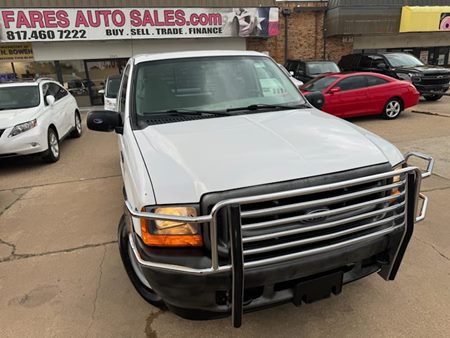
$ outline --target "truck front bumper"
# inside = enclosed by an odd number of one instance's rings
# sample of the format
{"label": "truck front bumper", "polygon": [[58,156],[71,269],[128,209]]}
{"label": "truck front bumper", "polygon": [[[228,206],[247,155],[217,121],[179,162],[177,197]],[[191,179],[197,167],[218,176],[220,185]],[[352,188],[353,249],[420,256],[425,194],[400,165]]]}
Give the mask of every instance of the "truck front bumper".
{"label": "truck front bumper", "polygon": [[[400,241],[404,230],[400,228],[390,234],[378,238],[368,239],[355,244],[319,254],[271,265],[246,269],[243,276],[244,283],[243,294],[243,312],[247,312],[293,301],[297,306],[301,302],[307,303],[327,297],[332,294],[339,294],[343,285],[378,271],[385,265],[390,251],[394,250]],[[233,274],[231,270],[202,274],[194,274],[187,272],[160,269],[143,264],[141,258],[148,249],[134,233],[127,238],[130,242],[130,257],[154,290],[159,295],[170,310],[182,317],[190,319],[208,319],[229,316],[232,312],[232,290]],[[312,281],[314,285],[314,291],[307,287],[308,281]],[[298,291],[303,292],[299,298]]]}
{"label": "truck front bumper", "polygon": [[[194,217],[179,217],[138,211],[126,200],[126,216],[122,218],[121,229],[129,229],[120,236],[120,245],[127,244],[130,263],[144,285],[149,285],[154,292],[162,298],[166,305],[176,313],[187,318],[212,318],[231,314],[234,327],[240,327],[243,313],[249,311],[291,301],[295,304],[307,303],[340,293],[342,285],[377,271],[386,280],[394,280],[413,232],[415,222],[424,220],[428,199],[420,193],[421,180],[431,175],[434,162],[432,158],[419,153],[407,153],[404,168],[348,180],[269,194],[227,199],[217,202],[209,215]],[[169,250],[147,247],[131,227],[132,218],[156,220],[161,219],[209,225],[210,255],[206,251],[197,260],[173,259]],[[321,195],[312,201],[307,200],[288,208],[297,208],[307,204],[322,205],[326,201],[329,205],[361,195],[373,197],[356,203],[314,213],[287,218],[289,222],[297,221],[294,228],[284,229],[277,228],[281,223],[278,219],[257,223],[242,222],[254,214],[268,213],[285,207],[275,207],[264,209],[244,209],[247,204],[281,198],[339,191],[361,185],[363,190],[345,190],[344,195],[328,196]],[[225,225],[229,233],[227,244],[229,253],[226,260],[219,252],[218,235],[218,224]],[[363,209],[362,214],[352,214],[343,219],[325,218],[347,211],[357,210],[370,205],[380,205],[379,209]],[[428,161],[426,172],[406,164],[412,155]],[[250,229],[266,227],[269,223],[273,232],[254,234]],[[290,240],[275,244],[278,238],[305,233],[309,237],[294,237]],[[297,222],[311,217],[317,221],[305,225]],[[271,243],[252,247],[248,245],[262,240]],[[358,221],[349,227],[344,225],[351,221]],[[219,217],[225,218],[226,224],[219,222]],[[386,190],[381,196],[373,193]],[[153,254],[159,251],[159,258]],[[375,181],[377,185],[367,185]]]}

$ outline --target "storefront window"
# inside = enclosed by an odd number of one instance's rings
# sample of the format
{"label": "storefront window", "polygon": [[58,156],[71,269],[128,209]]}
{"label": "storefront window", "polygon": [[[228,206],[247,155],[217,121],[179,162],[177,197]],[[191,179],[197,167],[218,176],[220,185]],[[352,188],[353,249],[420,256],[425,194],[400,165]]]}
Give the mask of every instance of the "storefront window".
{"label": "storefront window", "polygon": [[64,87],[75,97],[79,106],[82,107],[90,106],[91,105],[89,93],[88,82],[84,65],[84,62],[80,60],[81,61],[60,61],[60,65]]}
{"label": "storefront window", "polygon": [[99,94],[98,91],[104,88],[106,80],[108,76],[120,74],[125,66],[127,61],[126,59],[116,59],[114,60],[106,60],[90,61],[86,61],[86,64],[89,76],[89,81],[91,92],[92,104],[95,105],[103,104],[103,94]]}
{"label": "storefront window", "polygon": [[7,80],[15,78],[15,76],[12,64],[9,62],[0,62],[0,81],[3,80]]}
{"label": "storefront window", "polygon": [[32,78],[45,77],[49,77],[55,80],[57,80],[55,65],[53,61],[47,62],[14,62],[14,66],[16,74],[18,78]]}
{"label": "storefront window", "polygon": [[7,79],[11,79],[15,78],[24,79],[29,78],[31,79],[41,77],[49,77],[57,81],[57,76],[56,72],[55,63],[52,61],[48,61],[46,62],[4,62],[0,63],[0,78]]}

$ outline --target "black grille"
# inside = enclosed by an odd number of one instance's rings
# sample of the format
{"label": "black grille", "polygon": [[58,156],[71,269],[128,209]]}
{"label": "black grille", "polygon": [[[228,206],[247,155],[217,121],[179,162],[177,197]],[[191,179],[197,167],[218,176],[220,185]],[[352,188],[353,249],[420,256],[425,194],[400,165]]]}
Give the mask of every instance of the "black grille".
{"label": "black grille", "polygon": [[437,74],[439,75],[426,76],[422,77],[420,82],[417,84],[428,85],[438,85],[449,84],[450,80],[450,75],[446,74]]}
{"label": "black grille", "polygon": [[[372,181],[314,193],[304,193],[287,198],[275,199],[263,202],[241,205],[241,216],[243,245],[245,261],[257,260],[325,246],[368,234],[404,223],[406,195],[405,186],[405,177],[401,177],[398,182],[393,182],[393,178]],[[386,164],[349,171],[299,180],[206,195],[202,200],[202,212],[208,212],[217,201],[235,197],[254,196],[270,193],[318,186],[333,183],[337,183],[390,171],[392,166]],[[225,211],[218,218],[218,232],[219,254],[224,261],[228,260],[228,229]]]}

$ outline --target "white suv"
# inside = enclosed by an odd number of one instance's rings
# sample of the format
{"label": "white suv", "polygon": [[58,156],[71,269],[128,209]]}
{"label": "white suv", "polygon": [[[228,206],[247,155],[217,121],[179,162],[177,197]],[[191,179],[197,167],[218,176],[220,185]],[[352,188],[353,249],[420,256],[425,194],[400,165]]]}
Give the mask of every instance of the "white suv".
{"label": "white suv", "polygon": [[74,97],[58,83],[50,79],[40,79],[36,80],[0,83],[0,157],[7,157],[40,153],[43,155],[43,159],[48,162],[56,162],[60,156],[59,142],[67,136],[80,137],[82,132],[80,112]]}
{"label": "white suv", "polygon": [[[125,212],[119,223],[118,239],[121,256],[126,270],[137,291],[151,304],[163,306],[186,318],[211,318],[232,315],[234,326],[240,326],[243,312],[291,301],[296,305],[308,303],[340,293],[343,285],[376,272],[388,281],[395,278],[416,222],[424,218],[428,199],[420,193],[421,178],[431,175],[433,160],[423,154],[411,153],[403,156],[396,147],[379,137],[350,123],[322,112],[312,106],[270,57],[256,52],[226,51],[207,51],[145,55],[130,58],[119,89],[117,111],[90,112],[87,118],[88,128],[101,131],[116,131],[119,135],[120,158],[124,187]],[[426,173],[407,163],[410,156],[418,156],[429,161]]]}

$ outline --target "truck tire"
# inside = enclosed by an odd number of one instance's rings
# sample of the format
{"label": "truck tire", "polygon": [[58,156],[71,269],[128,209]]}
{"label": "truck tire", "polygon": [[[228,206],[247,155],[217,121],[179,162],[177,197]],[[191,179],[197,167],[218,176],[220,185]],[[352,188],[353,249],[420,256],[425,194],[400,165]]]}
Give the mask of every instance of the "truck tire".
{"label": "truck tire", "polygon": [[129,233],[124,214],[122,216],[119,223],[118,234],[118,241],[120,254],[126,271],[129,278],[136,290],[141,296],[145,300],[149,303],[159,308],[164,309],[166,308],[164,303],[161,297],[157,295],[154,291],[143,283],[140,278],[136,272],[130,257],[130,255],[132,252],[129,242],[128,235]]}
{"label": "truck tire", "polygon": [[443,95],[439,94],[435,94],[433,95],[426,95],[424,96],[425,100],[430,101],[436,101],[442,98]]}

